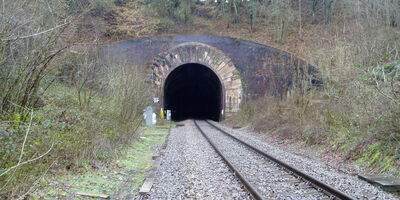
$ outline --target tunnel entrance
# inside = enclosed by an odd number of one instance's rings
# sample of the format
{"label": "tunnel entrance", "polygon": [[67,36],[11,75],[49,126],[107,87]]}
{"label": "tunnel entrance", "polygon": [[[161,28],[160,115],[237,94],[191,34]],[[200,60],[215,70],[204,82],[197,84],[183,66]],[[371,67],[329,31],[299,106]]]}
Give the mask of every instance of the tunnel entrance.
{"label": "tunnel entrance", "polygon": [[172,120],[179,121],[189,119],[208,119],[216,121],[219,121],[221,117],[221,112],[223,108],[223,88],[219,77],[210,68],[200,64],[194,63],[188,63],[180,66],[176,68],[169,74],[164,83],[164,100],[163,98],[164,109],[171,110],[172,114]]}

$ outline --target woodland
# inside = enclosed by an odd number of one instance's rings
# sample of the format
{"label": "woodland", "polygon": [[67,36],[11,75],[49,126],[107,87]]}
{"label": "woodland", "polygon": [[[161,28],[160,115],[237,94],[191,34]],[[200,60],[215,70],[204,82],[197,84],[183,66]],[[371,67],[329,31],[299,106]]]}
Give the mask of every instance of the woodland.
{"label": "woodland", "polygon": [[23,199],[39,186],[43,177],[69,173],[80,173],[86,171],[95,163],[106,164],[119,155],[125,146],[138,139],[137,132],[143,124],[142,111],[151,99],[150,81],[145,71],[130,67],[131,63],[112,57],[104,58],[97,55],[97,49],[117,41],[157,35],[180,34],[203,34],[223,36],[249,40],[286,51],[316,66],[323,81],[323,86],[318,88],[308,87],[306,82],[302,87],[295,88],[286,98],[267,96],[244,103],[240,112],[225,122],[232,125],[249,126],[258,132],[271,134],[283,139],[295,141],[333,155],[342,162],[356,163],[365,166],[370,172],[400,175],[400,0],[392,0],[189,0],[1,0],[0,8],[0,199]]}

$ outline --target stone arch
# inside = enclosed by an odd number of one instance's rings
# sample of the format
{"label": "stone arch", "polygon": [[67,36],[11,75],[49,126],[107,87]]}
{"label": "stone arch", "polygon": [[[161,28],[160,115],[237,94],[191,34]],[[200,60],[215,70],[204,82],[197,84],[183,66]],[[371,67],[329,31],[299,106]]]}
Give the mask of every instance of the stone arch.
{"label": "stone arch", "polygon": [[[188,42],[176,46],[156,56],[150,63],[152,70],[152,76],[153,84],[158,90],[160,97],[162,97],[164,83],[170,73],[176,68],[183,65],[191,63],[195,63],[203,65],[213,70],[220,80],[223,92],[223,108],[222,115],[236,112],[239,110],[243,93],[241,77],[239,72],[230,58],[222,51],[214,47],[202,43],[194,42]],[[235,105],[227,106],[228,104],[229,97],[236,99]]]}

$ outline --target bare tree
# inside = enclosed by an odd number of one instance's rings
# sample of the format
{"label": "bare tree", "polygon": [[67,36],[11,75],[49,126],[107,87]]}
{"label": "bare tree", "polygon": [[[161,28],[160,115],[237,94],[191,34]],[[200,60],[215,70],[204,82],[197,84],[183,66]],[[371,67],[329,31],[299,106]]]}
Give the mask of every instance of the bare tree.
{"label": "bare tree", "polygon": [[[4,11],[1,16],[0,28],[3,35],[0,42],[0,63],[1,67],[0,76],[0,115],[6,112],[15,110],[24,111],[19,108],[32,107],[37,102],[40,97],[38,95],[43,78],[48,74],[52,61],[70,45],[63,39],[67,39],[64,34],[73,18],[67,15],[63,15],[63,11],[64,1],[59,0],[45,3],[41,3],[29,1],[15,0],[17,1],[7,2],[3,1],[1,6]],[[21,107],[14,107],[11,103],[19,105]]]}

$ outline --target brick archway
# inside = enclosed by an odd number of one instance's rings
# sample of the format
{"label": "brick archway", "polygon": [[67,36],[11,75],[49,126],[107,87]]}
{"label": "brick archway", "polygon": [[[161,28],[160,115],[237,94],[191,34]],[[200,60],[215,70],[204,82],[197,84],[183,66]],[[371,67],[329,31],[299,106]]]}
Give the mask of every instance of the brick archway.
{"label": "brick archway", "polygon": [[213,70],[220,80],[223,88],[223,115],[239,111],[243,93],[242,88],[242,83],[239,71],[237,70],[232,61],[224,52],[214,47],[202,43],[192,42],[184,43],[174,47],[158,55],[152,60],[150,64],[153,72],[152,77],[154,86],[158,89],[160,97],[163,93],[164,83],[170,73],[176,68],[183,65],[191,63],[195,63],[203,65]]}

